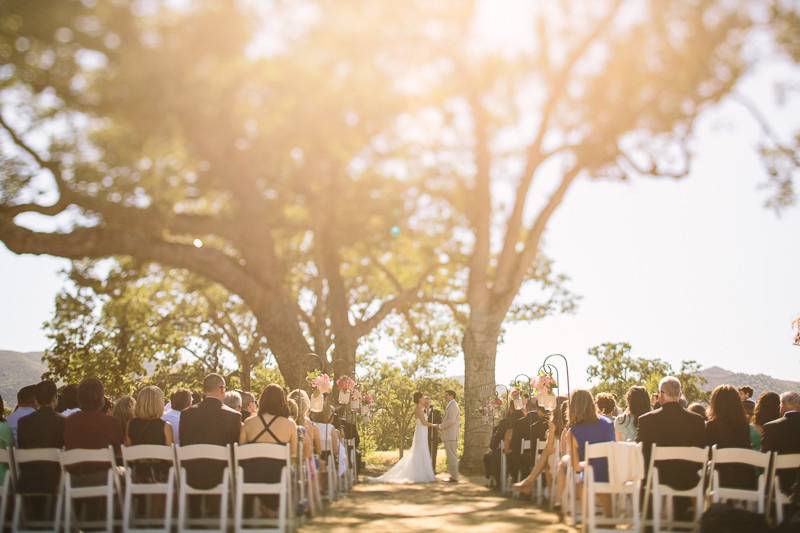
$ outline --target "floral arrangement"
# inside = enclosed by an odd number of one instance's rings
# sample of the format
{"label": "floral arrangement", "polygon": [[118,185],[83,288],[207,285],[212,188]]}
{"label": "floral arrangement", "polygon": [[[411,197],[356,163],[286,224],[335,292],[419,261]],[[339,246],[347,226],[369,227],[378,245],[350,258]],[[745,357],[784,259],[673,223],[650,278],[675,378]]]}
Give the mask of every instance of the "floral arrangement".
{"label": "floral arrangement", "polygon": [[337,379],[336,384],[339,390],[346,391],[350,391],[354,389],[356,384],[354,380],[348,376],[344,375]]}
{"label": "floral arrangement", "polygon": [[536,377],[531,379],[531,387],[536,391],[537,395],[546,394],[550,394],[553,388],[557,386],[557,383],[553,377],[547,373],[543,373]]}
{"label": "floral arrangement", "polygon": [[356,388],[352,390],[351,395],[351,401],[358,401],[362,399],[363,397],[360,391]]}
{"label": "floral arrangement", "polygon": [[502,408],[503,402],[500,398],[493,398],[485,401],[478,410],[480,414],[486,417],[493,416],[496,410]]}
{"label": "floral arrangement", "polygon": [[511,398],[516,399],[520,397],[520,391],[516,388],[512,388],[510,392]]}
{"label": "floral arrangement", "polygon": [[369,393],[366,393],[363,397],[363,403],[368,406],[372,405],[373,404],[375,400],[373,395]]}
{"label": "floral arrangement", "polygon": [[319,390],[319,392],[323,394],[331,392],[332,386],[332,380],[326,373],[322,373],[312,377],[309,381],[311,385],[315,388]]}

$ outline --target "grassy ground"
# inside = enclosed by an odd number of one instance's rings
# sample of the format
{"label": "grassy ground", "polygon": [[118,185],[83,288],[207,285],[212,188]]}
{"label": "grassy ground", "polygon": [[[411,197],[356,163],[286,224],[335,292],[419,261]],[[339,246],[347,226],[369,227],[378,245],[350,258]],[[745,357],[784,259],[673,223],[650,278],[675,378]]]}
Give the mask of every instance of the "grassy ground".
{"label": "grassy ground", "polygon": [[[444,453],[441,449],[437,457],[437,481],[431,484],[417,485],[396,485],[369,483],[363,478],[350,495],[331,506],[324,515],[317,517],[301,528],[300,533],[346,532],[354,529],[371,532],[400,531],[487,532],[524,532],[570,533],[576,531],[559,523],[555,514],[543,511],[526,502],[504,497],[486,488],[482,478],[462,478],[458,484],[447,483]],[[365,457],[368,472],[364,476],[374,476],[383,472],[397,460],[398,452],[375,452]]]}

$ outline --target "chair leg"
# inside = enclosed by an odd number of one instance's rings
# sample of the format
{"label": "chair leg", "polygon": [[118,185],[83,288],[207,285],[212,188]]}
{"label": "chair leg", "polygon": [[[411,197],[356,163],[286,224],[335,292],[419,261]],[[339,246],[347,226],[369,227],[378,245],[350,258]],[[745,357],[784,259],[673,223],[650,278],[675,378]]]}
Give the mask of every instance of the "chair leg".
{"label": "chair leg", "polygon": [[186,527],[186,508],[188,504],[188,496],[185,491],[185,486],[182,481],[180,489],[178,509],[178,531],[183,532]]}
{"label": "chair leg", "polygon": [[114,496],[113,491],[113,486],[107,487],[106,502],[106,531],[113,531],[113,523],[114,507],[113,500]]}
{"label": "chair leg", "polygon": [[631,494],[632,506],[631,512],[633,527],[633,531],[637,532],[641,531],[640,501],[640,491],[638,485]]}
{"label": "chair leg", "polygon": [[128,486],[124,496],[123,513],[123,533],[128,533],[131,527],[132,498],[132,493],[130,484],[130,480],[128,480]]}
{"label": "chair leg", "polygon": [[73,503],[70,491],[67,489],[64,496],[65,507],[64,512],[64,531],[67,533],[71,533],[72,529],[71,524],[71,518],[73,507],[72,509]]}
{"label": "chair leg", "polygon": [[652,492],[652,503],[653,507],[652,514],[653,529],[654,533],[661,533],[661,516],[662,498],[660,493],[657,489]]}

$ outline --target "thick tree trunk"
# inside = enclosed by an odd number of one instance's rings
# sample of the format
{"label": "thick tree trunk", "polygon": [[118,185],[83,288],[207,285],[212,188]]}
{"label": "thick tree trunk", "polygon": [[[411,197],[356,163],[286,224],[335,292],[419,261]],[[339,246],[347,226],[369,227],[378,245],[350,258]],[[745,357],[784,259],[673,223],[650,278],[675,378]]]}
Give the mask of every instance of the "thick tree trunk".
{"label": "thick tree trunk", "polygon": [[337,378],[344,375],[347,375],[354,378],[356,369],[356,351],[358,343],[358,339],[350,337],[343,337],[337,336],[335,342],[335,346],[333,354],[333,368],[334,374]]}
{"label": "thick tree trunk", "polygon": [[258,308],[251,306],[258,320],[259,326],[267,338],[269,349],[275,357],[279,369],[288,387],[292,389],[301,387],[304,383],[307,373],[318,365],[317,361],[308,355],[311,350],[301,330],[295,314],[293,305],[283,305],[277,304],[273,299]]}
{"label": "thick tree trunk", "polygon": [[464,451],[459,468],[465,473],[477,473],[482,471],[483,465],[482,460],[483,454],[487,451],[492,429],[479,412],[482,403],[492,396],[495,385],[495,369],[497,346],[500,331],[499,322],[493,321],[489,323],[470,320],[465,331],[462,343],[465,364],[464,405],[465,430],[464,435]]}
{"label": "thick tree trunk", "polygon": [[251,384],[252,365],[250,361],[240,361],[240,382],[241,390],[245,391],[250,392],[252,383]]}

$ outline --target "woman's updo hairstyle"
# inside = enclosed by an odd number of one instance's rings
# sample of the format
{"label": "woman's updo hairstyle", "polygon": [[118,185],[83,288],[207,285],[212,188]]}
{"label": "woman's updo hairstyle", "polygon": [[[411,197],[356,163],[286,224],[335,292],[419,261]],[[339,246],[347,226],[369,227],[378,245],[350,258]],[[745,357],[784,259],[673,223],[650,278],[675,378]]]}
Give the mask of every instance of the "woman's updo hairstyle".
{"label": "woman's updo hairstyle", "polygon": [[414,392],[413,397],[413,401],[415,405],[418,404],[423,395],[421,392],[417,391],[418,392]]}

